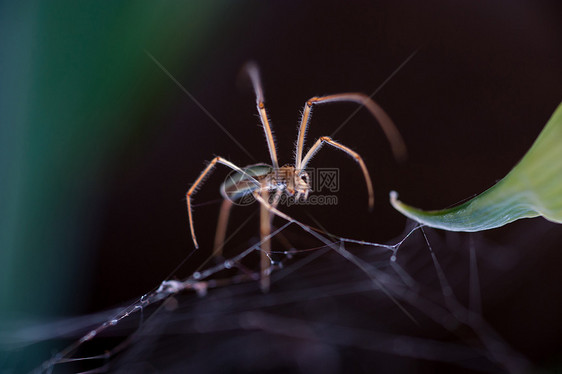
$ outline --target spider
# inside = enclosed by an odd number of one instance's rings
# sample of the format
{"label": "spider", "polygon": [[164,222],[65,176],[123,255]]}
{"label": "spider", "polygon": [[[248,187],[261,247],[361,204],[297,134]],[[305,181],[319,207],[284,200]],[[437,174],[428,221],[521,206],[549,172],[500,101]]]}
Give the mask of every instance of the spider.
{"label": "spider", "polygon": [[[374,197],[372,183],[367,168],[361,156],[346,146],[326,136],[320,137],[303,157],[305,138],[313,107],[319,104],[339,102],[353,102],[363,105],[379,122],[391,146],[392,151],[396,159],[403,159],[406,154],[406,147],[400,134],[390,118],[378,104],[362,93],[343,93],[318,97],[313,97],[306,101],[299,127],[296,146],[294,165],[279,166],[274,138],[264,104],[264,96],[257,64],[247,63],[244,68],[245,73],[249,76],[255,93],[258,112],[265,135],[272,165],[261,163],[242,168],[219,156],[212,159],[186,193],[187,207],[191,234],[195,248],[198,248],[194,227],[191,203],[192,196],[218,163],[230,168],[237,173],[221,185],[221,194],[224,198],[219,214],[214,245],[214,256],[221,255],[230,211],[234,201],[251,194],[260,202],[261,267],[260,286],[263,292],[267,292],[270,284],[269,278],[271,262],[270,257],[271,247],[270,238],[273,215],[272,210],[276,208],[282,194],[294,196],[296,200],[307,199],[311,189],[308,175],[305,170],[309,163],[323,145],[327,144],[348,154],[359,164],[367,187],[369,209],[373,209]],[[269,199],[271,192],[275,192],[271,204],[266,203]]]}

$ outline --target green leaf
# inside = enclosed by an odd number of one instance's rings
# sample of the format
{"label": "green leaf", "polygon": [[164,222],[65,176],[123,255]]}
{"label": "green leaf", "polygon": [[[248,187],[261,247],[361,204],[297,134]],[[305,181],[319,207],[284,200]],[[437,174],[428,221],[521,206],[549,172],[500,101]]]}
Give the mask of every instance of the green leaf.
{"label": "green leaf", "polygon": [[451,231],[473,232],[496,228],[522,218],[529,218],[541,216],[553,222],[562,223],[562,103],[556,110],[530,149],[520,162],[500,181],[495,185],[469,201],[452,208],[434,211],[425,211],[406,205],[397,199],[398,195],[394,190],[390,194],[390,199],[392,206],[406,216],[428,226]]}

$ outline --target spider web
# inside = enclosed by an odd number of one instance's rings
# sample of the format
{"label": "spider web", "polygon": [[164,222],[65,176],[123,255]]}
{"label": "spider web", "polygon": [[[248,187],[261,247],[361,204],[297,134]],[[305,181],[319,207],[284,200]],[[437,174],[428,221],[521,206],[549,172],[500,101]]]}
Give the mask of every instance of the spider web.
{"label": "spider web", "polygon": [[[82,317],[26,326],[6,332],[0,341],[11,342],[11,350],[21,350],[44,341],[54,340],[66,345],[35,368],[35,373],[88,372],[250,372],[277,371],[310,372],[370,371],[377,369],[384,371],[404,370],[413,366],[424,369],[425,363],[472,372],[522,372],[534,367],[529,358],[509,344],[484,318],[481,276],[485,276],[486,285],[501,283],[501,271],[494,265],[495,259],[507,250],[505,243],[491,243],[482,234],[457,234],[438,232],[410,221],[401,237],[389,243],[381,244],[339,237],[311,227],[290,217],[277,218],[271,237],[275,249],[276,237],[290,232],[307,237],[317,245],[272,252],[272,291],[264,295],[258,290],[259,269],[245,265],[246,260],[260,251],[260,242],[250,245],[237,255],[213,263],[209,261],[185,279],[175,279],[176,269],[159,286],[123,307]],[[560,232],[544,222],[534,223],[534,236],[512,234],[511,241],[526,250],[540,245],[541,241],[560,238]],[[512,264],[524,262],[520,255]]]}

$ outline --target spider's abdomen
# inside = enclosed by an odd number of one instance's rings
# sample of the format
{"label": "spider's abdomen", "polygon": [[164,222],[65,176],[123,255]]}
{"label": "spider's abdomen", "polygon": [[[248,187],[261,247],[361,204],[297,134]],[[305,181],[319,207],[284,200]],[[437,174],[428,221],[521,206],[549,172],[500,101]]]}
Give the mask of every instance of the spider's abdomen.
{"label": "spider's abdomen", "polygon": [[259,182],[264,178],[271,174],[273,170],[272,166],[265,164],[254,164],[256,165],[251,165],[244,168],[244,173],[234,172],[230,173],[226,178],[224,183],[221,186],[221,193],[224,198],[232,201],[236,201],[244,196],[245,196],[260,188],[259,184],[256,184],[256,181]]}

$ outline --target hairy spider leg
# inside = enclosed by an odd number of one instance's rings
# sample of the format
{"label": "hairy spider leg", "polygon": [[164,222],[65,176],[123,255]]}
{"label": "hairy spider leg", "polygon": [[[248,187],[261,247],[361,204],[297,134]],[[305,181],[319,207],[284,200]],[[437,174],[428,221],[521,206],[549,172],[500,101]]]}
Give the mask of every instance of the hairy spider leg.
{"label": "hairy spider leg", "polygon": [[[263,292],[268,292],[270,287],[270,282],[269,269],[271,262],[270,258],[271,248],[271,241],[269,237],[271,233],[271,214],[267,206],[263,204],[260,204],[260,237],[261,241],[260,262],[260,287]],[[269,192],[263,183],[260,191],[260,195],[264,201],[269,201]]]}
{"label": "hairy spider leg", "polygon": [[238,173],[234,175],[230,175],[221,186],[221,194],[224,198],[220,209],[213,249],[213,255],[217,257],[222,257],[224,244],[230,214],[233,202],[250,194],[254,190],[260,187],[254,183],[254,180],[260,180],[268,176],[273,170],[272,166],[260,163],[259,164],[251,165],[244,168],[244,172],[252,178],[250,180],[243,174]]}
{"label": "hairy spider leg", "polygon": [[262,124],[267,142],[268,148],[272,162],[273,167],[277,170],[279,168],[274,137],[268,118],[265,107],[263,90],[259,73],[259,69],[255,63],[251,62],[245,65],[245,70],[251,81],[255,92],[257,108]]}
{"label": "hairy spider leg", "polygon": [[[248,189],[248,193],[256,193],[260,195],[260,236],[261,240],[260,265],[260,287],[263,292],[268,292],[270,285],[271,249],[271,229],[274,213],[270,210],[277,207],[283,192],[283,189],[277,189],[272,201],[271,205],[261,203],[269,200],[269,187],[265,178],[262,178],[260,189]],[[230,213],[234,202],[228,198],[225,198],[222,203],[218,220],[213,253],[216,256],[221,256]]]}
{"label": "hairy spider leg", "polygon": [[231,199],[225,198],[222,202],[217,223],[217,225],[213,249],[213,256],[221,258],[223,254],[223,248],[230,214],[233,203]]}
{"label": "hairy spider leg", "polygon": [[260,200],[260,237],[261,241],[260,264],[260,287],[263,293],[267,293],[270,288],[270,279],[272,259],[271,258],[271,229],[274,216],[274,209],[276,209],[281,197],[283,190],[279,189],[275,193],[272,204],[269,204],[270,193],[265,181],[264,179],[262,182],[262,187],[259,192],[259,196],[264,200]]}
{"label": "hairy spider leg", "polygon": [[401,135],[391,119],[381,107],[368,96],[361,93],[342,93],[320,97],[315,97],[311,98],[305,103],[300,125],[296,144],[295,161],[295,168],[299,171],[304,169],[302,158],[303,151],[306,133],[312,112],[312,107],[317,104],[340,102],[354,102],[363,105],[376,118],[384,132],[391,146],[394,157],[398,160],[404,160],[407,154],[406,147]]}
{"label": "hairy spider leg", "polygon": [[352,157],[358,163],[362,170],[367,187],[369,198],[368,205],[369,203],[369,209],[372,210],[374,203],[374,196],[371,178],[364,162],[360,155],[344,145],[333,140],[329,137],[323,136],[318,139],[310,149],[305,156],[302,161],[302,168],[306,168],[306,167],[311,160],[320,149],[326,143],[346,153]]}
{"label": "hairy spider leg", "polygon": [[243,174],[259,186],[260,184],[257,180],[249,175],[242,169],[231,162],[221,157],[217,156],[211,161],[201,173],[194,183],[191,187],[186,194],[187,206],[190,228],[191,233],[195,248],[197,249],[199,247],[197,242],[194,228],[192,212],[191,203],[191,197],[196,191],[197,187],[202,184],[206,176],[210,174],[217,163],[222,164],[238,172]]}

